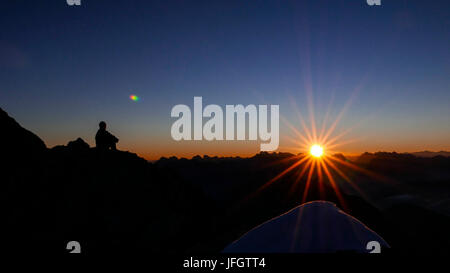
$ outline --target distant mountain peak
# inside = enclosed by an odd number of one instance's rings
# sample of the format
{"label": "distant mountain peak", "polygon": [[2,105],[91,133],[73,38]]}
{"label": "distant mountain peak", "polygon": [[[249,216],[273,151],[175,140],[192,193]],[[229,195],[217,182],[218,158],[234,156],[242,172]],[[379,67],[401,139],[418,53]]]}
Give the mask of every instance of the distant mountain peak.
{"label": "distant mountain peak", "polygon": [[426,150],[424,151],[409,153],[417,157],[432,157],[439,156],[450,157],[450,152],[446,151],[433,152],[431,151]]}

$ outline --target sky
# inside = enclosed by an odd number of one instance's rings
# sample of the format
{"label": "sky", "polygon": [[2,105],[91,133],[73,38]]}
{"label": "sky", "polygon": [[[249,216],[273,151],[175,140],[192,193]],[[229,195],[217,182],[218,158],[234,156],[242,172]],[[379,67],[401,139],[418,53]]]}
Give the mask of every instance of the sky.
{"label": "sky", "polygon": [[[310,128],[314,119],[317,128],[329,128],[337,118],[341,117],[332,135],[349,132],[338,141],[341,145],[335,151],[347,154],[382,151],[412,152],[426,150],[450,150],[450,1],[382,0],[381,6],[368,6],[365,0],[255,1],[183,1],[81,0],[81,6],[68,6],[65,0],[43,1],[10,0],[2,2],[0,9],[0,106],[26,128],[34,132],[50,147],[63,144],[80,137],[92,146],[99,121],[106,121],[110,132],[119,138],[118,148],[136,153],[148,159],[157,159],[162,156],[191,157],[195,155],[248,156],[259,153],[259,141],[174,141],[169,133],[175,119],[170,116],[171,108],[179,103],[193,107],[193,96],[203,96],[203,105],[252,104],[280,105],[280,152],[297,152],[296,136],[288,124],[304,134],[297,112],[301,113]],[[132,93],[140,97],[139,101],[129,100]]]}

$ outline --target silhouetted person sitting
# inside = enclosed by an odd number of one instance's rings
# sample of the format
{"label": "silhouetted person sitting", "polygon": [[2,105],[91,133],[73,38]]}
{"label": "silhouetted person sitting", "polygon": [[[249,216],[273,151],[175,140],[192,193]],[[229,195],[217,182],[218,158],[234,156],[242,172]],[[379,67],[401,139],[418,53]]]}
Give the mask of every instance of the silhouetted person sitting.
{"label": "silhouetted person sitting", "polygon": [[106,130],[106,123],[102,120],[99,124],[99,129],[96,134],[95,139],[96,143],[96,147],[101,150],[107,150],[111,149],[112,150],[116,150],[116,143],[120,140]]}

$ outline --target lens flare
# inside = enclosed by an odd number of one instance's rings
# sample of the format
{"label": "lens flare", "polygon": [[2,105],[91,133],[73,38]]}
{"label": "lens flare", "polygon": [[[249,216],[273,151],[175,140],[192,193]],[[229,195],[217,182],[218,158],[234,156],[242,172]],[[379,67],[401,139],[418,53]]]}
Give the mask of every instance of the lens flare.
{"label": "lens flare", "polygon": [[133,101],[138,101],[141,99],[136,95],[130,95],[130,97],[129,98]]}

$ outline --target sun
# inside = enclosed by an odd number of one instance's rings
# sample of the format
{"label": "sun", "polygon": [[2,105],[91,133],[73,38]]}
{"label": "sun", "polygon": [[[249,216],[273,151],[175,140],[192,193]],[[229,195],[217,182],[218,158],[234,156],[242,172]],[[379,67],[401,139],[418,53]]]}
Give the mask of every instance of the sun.
{"label": "sun", "polygon": [[[317,182],[319,191],[321,198],[326,198],[325,187],[327,182],[335,193],[338,200],[342,207],[346,208],[346,203],[339,187],[340,184],[345,183],[361,195],[362,198],[368,200],[367,196],[358,185],[352,181],[347,171],[354,171],[383,182],[391,182],[387,178],[366,169],[346,159],[342,159],[342,154],[335,148],[359,140],[357,139],[352,139],[344,141],[339,140],[344,136],[353,130],[356,126],[351,127],[337,134],[333,134],[345,112],[349,107],[354,95],[349,100],[333,122],[329,126],[330,105],[319,129],[316,125],[312,97],[312,92],[308,104],[309,104],[310,122],[311,128],[308,128],[307,123],[298,109],[296,110],[303,132],[299,130],[286,119],[282,119],[290,129],[295,133],[295,137],[286,136],[295,146],[285,147],[299,152],[298,154],[288,158],[295,159],[293,164],[292,164],[259,188],[255,193],[258,193],[291,172],[297,172],[295,179],[292,182],[292,191],[295,191],[300,183],[304,185],[302,203],[306,202],[310,188],[312,183]],[[353,94],[357,93],[358,87]]]}
{"label": "sun", "polygon": [[310,150],[310,154],[315,157],[318,158],[322,156],[323,154],[323,149],[320,145],[316,144],[312,146],[311,146]]}

